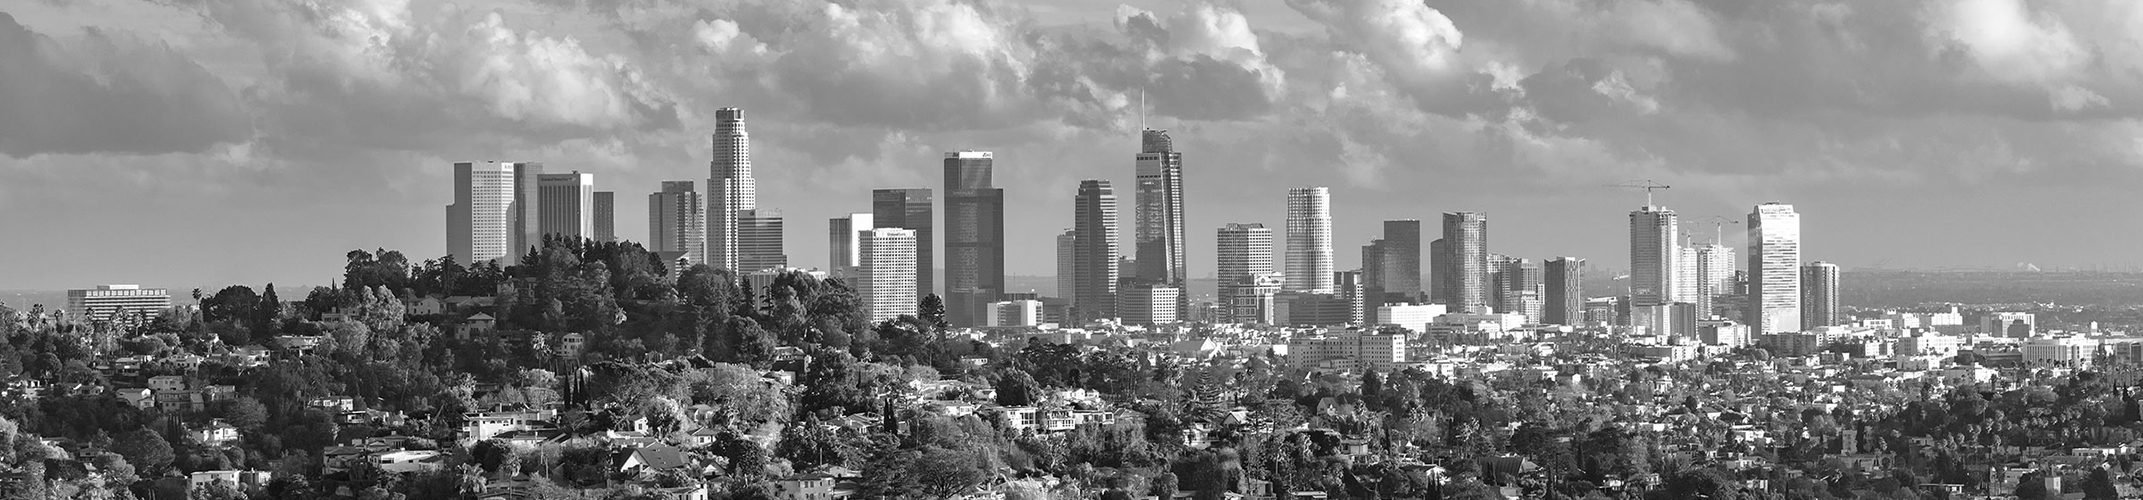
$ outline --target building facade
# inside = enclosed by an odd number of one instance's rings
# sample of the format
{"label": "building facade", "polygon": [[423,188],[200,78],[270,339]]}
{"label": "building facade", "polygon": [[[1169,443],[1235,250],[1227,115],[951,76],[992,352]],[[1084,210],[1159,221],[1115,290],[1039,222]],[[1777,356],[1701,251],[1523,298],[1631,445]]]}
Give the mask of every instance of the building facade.
{"label": "building facade", "polygon": [[879,189],[873,191],[873,223],[875,228],[898,228],[914,231],[917,241],[915,262],[916,296],[920,297],[935,293],[935,267],[936,255],[932,244],[935,233],[934,229],[933,192],[927,188],[907,188],[903,189]]}
{"label": "building facade", "polygon": [[1285,267],[1286,290],[1313,293],[1333,293],[1332,274],[1334,270],[1329,192],[1325,187],[1291,188],[1288,192],[1285,231],[1286,244]]}
{"label": "building facade", "polygon": [[1487,218],[1482,212],[1451,212],[1443,214],[1443,258],[1436,262],[1447,281],[1443,285],[1448,295],[1446,303],[1454,312],[1485,313],[1491,309],[1487,245]]}
{"label": "building facade", "polygon": [[513,259],[541,241],[540,183],[541,163],[488,161],[483,163],[463,162],[454,164],[455,202],[446,207],[448,252],[464,265],[504,258]]}
{"label": "building facade", "polygon": [[851,278],[857,275],[861,265],[860,256],[861,232],[873,229],[873,213],[853,213],[846,216],[829,219],[829,274],[836,278]]}
{"label": "building facade", "polygon": [[1103,319],[1116,318],[1117,287],[1119,278],[1119,254],[1117,240],[1117,200],[1111,185],[1107,180],[1085,180],[1080,183],[1074,202],[1074,230],[1075,234],[1074,271],[1074,292],[1071,297],[1075,320],[1082,322]]}
{"label": "building facade", "polygon": [[93,322],[102,322],[139,315],[153,316],[171,307],[170,297],[167,290],[162,288],[145,288],[132,284],[107,284],[88,289],[73,289],[68,291],[67,312]]}
{"label": "building facade", "polygon": [[1803,265],[1801,276],[1803,288],[1802,303],[1802,329],[1836,325],[1840,324],[1838,299],[1839,267],[1831,263],[1818,261]]}
{"label": "building facade", "polygon": [[[1182,153],[1173,150],[1172,142],[1166,131],[1147,129],[1142,132],[1140,152],[1135,156],[1134,226],[1132,231],[1137,268],[1134,276],[1141,280],[1155,282],[1182,289],[1187,278],[1186,234]],[[1178,317],[1186,312],[1187,302],[1179,306]]]}
{"label": "building facade", "polygon": [[1749,288],[1744,314],[1754,336],[1802,331],[1801,318],[1800,246],[1801,242],[1800,219],[1791,204],[1771,202],[1755,206],[1747,221],[1747,268]]}
{"label": "building facade", "polygon": [[943,161],[945,204],[942,227],[946,262],[946,306],[948,323],[955,327],[984,326],[988,304],[998,301],[1004,290],[1004,191],[992,185],[994,154],[984,151],[947,152]]}
{"label": "building facade", "polygon": [[[1218,283],[1219,323],[1249,323],[1263,316],[1255,307],[1259,304],[1270,304],[1269,294],[1277,290],[1264,290],[1271,284],[1257,278],[1274,274],[1272,229],[1257,223],[1230,223],[1217,230],[1216,276]],[[1268,296],[1259,298],[1261,292]]]}
{"label": "building facade", "polygon": [[1735,274],[1738,264],[1733,248],[1717,243],[1696,246],[1694,277],[1695,293],[1690,301],[1696,304],[1698,313],[1706,317],[1717,315],[1720,297],[1733,295],[1735,284]]}
{"label": "building facade", "polygon": [[1121,322],[1127,325],[1157,325],[1172,324],[1181,321],[1181,317],[1176,315],[1176,309],[1182,295],[1182,289],[1160,283],[1142,280],[1134,282],[1127,280],[1118,290],[1116,310]]}
{"label": "building facade", "polygon": [[1583,275],[1584,259],[1565,256],[1552,259],[1546,263],[1543,275],[1545,281],[1542,316],[1539,321],[1546,324],[1573,325],[1585,323],[1584,312],[1586,298],[1583,291]]}
{"label": "building facade", "polygon": [[1383,236],[1364,246],[1362,254],[1364,285],[1372,303],[1379,304],[1407,302],[1418,303],[1425,300],[1422,288],[1421,221],[1412,219],[1383,221]]}
{"label": "building facade", "polygon": [[609,191],[599,191],[594,193],[594,221],[593,221],[595,240],[601,242],[617,242],[615,227],[615,192]]}
{"label": "building facade", "polygon": [[543,174],[539,176],[541,234],[548,236],[590,238],[594,237],[595,196],[593,174],[574,171],[569,173]]}
{"label": "building facade", "polygon": [[741,273],[765,269],[788,267],[788,262],[784,248],[784,216],[780,210],[758,208],[744,211],[736,220],[735,254],[737,261],[733,269]]}
{"label": "building facade", "polygon": [[652,251],[673,262],[681,256],[695,261],[704,257],[704,212],[701,196],[696,190],[694,181],[662,181],[662,190],[649,195],[648,242]]}
{"label": "building facade", "polygon": [[1679,221],[1675,212],[1664,207],[1648,205],[1629,213],[1630,283],[1629,287],[1630,305],[1634,308],[1665,305],[1679,301],[1680,285],[1677,280],[1680,274]]}
{"label": "building facade", "polygon": [[858,297],[867,309],[873,323],[899,317],[904,314],[915,314],[919,298],[916,294],[915,264],[919,239],[914,231],[901,228],[877,228],[859,233],[862,268],[862,276],[856,289]]}

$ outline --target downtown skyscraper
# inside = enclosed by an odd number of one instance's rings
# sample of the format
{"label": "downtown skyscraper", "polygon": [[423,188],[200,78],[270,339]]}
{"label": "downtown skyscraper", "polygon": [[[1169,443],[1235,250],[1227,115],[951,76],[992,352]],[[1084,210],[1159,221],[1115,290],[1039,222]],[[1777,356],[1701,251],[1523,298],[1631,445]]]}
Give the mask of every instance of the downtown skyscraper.
{"label": "downtown skyscraper", "polygon": [[869,231],[874,228],[872,213],[853,213],[847,216],[829,219],[829,256],[828,273],[834,278],[853,279],[860,276],[859,271],[862,265],[860,258],[861,232]]}
{"label": "downtown skyscraper", "polygon": [[1547,262],[1544,271],[1544,301],[1541,322],[1546,324],[1575,325],[1581,323],[1586,299],[1582,287],[1584,260],[1572,257],[1558,257]]}
{"label": "downtown skyscraper", "polygon": [[1744,311],[1752,335],[1802,332],[1800,264],[1801,241],[1800,218],[1791,204],[1769,202],[1755,206],[1747,221],[1747,270],[1749,283],[1748,304]]}
{"label": "downtown skyscraper", "polygon": [[1328,294],[1334,293],[1333,276],[1335,269],[1332,241],[1329,190],[1323,187],[1290,188],[1287,199],[1286,232],[1285,290],[1302,292]]}
{"label": "downtown skyscraper", "polygon": [[1432,263],[1445,281],[1442,285],[1448,295],[1445,302],[1453,312],[1484,313],[1491,310],[1491,285],[1488,266],[1487,239],[1487,220],[1484,212],[1450,212],[1442,214],[1443,225],[1442,258]]}
{"label": "downtown skyscraper", "polygon": [[1802,299],[1802,325],[1804,329],[1838,325],[1839,321],[1838,287],[1839,283],[1839,267],[1832,263],[1819,261],[1803,265],[1801,274],[1803,290]]}
{"label": "downtown skyscraper", "polygon": [[593,174],[575,171],[570,173],[543,174],[539,175],[541,233],[547,236],[593,238],[594,234],[595,196]]}
{"label": "downtown skyscraper", "polygon": [[1664,207],[1648,205],[1629,213],[1630,275],[1630,303],[1633,308],[1665,305],[1680,301],[1678,278],[1680,274],[1679,220],[1675,212]]}
{"label": "downtown skyscraper", "polygon": [[1373,308],[1386,303],[1422,303],[1421,221],[1412,219],[1383,221],[1383,236],[1362,247],[1363,276],[1367,307]]}
{"label": "downtown skyscraper", "polygon": [[942,229],[945,242],[947,291],[945,303],[948,323],[955,327],[984,326],[988,304],[996,302],[1004,291],[1004,191],[993,186],[993,154],[988,151],[946,152],[943,165],[945,201]]}
{"label": "downtown skyscraper", "polygon": [[615,230],[615,191],[596,191],[594,195],[594,219],[593,224],[595,241],[604,242],[613,242],[617,240]]}
{"label": "downtown skyscraper", "polygon": [[706,207],[707,211],[703,263],[714,267],[731,270],[740,274],[754,269],[740,269],[744,219],[756,214],[756,189],[749,149],[749,140],[743,112],[737,108],[723,108],[716,111],[717,129],[711,140],[713,157],[711,161]]}
{"label": "downtown skyscraper", "polygon": [[1218,320],[1222,323],[1270,323],[1269,313],[1274,293],[1278,292],[1280,276],[1274,273],[1272,230],[1260,223],[1229,223],[1217,231],[1217,240]]}
{"label": "downtown skyscraper", "polygon": [[[1136,264],[1135,277],[1142,281],[1161,284],[1183,290],[1187,277],[1182,153],[1174,151],[1170,137],[1162,130],[1144,129],[1142,133],[1140,151],[1135,157],[1134,226],[1132,231]],[[1187,294],[1179,293],[1175,318],[1188,317]]]}
{"label": "downtown skyscraper", "polygon": [[448,251],[455,259],[465,265],[505,258],[511,263],[520,255],[541,242],[540,181],[542,163],[488,161],[483,163],[463,162],[454,164],[454,202],[446,207]]}
{"label": "downtown skyscraper", "polygon": [[855,288],[873,323],[896,318],[904,314],[916,314],[920,298],[916,293],[915,274],[920,239],[914,231],[900,228],[877,228],[859,232],[859,242],[861,275]]}
{"label": "downtown skyscraper", "polygon": [[662,181],[660,191],[648,195],[648,249],[669,260],[665,264],[673,264],[676,259],[682,257],[694,259],[703,257],[704,232],[705,228],[703,200],[696,189],[694,180]]}
{"label": "downtown skyscraper", "polygon": [[873,213],[872,222],[875,228],[901,228],[913,231],[916,241],[914,263],[916,269],[914,279],[916,297],[922,297],[935,293],[935,251],[931,242],[935,241],[933,199],[932,191],[928,188],[874,189],[872,199]]}
{"label": "downtown skyscraper", "polygon": [[1075,312],[1072,316],[1076,321],[1082,322],[1116,317],[1117,283],[1119,278],[1117,233],[1117,199],[1109,182],[1105,180],[1085,180],[1080,183],[1074,202],[1074,288],[1071,305]]}
{"label": "downtown skyscraper", "polygon": [[1733,248],[1715,242],[1710,244],[1698,245],[1694,246],[1694,272],[1691,280],[1694,284],[1695,296],[1687,300],[1696,304],[1696,311],[1698,315],[1707,317],[1713,315],[1720,297],[1735,294],[1735,273],[1739,264]]}

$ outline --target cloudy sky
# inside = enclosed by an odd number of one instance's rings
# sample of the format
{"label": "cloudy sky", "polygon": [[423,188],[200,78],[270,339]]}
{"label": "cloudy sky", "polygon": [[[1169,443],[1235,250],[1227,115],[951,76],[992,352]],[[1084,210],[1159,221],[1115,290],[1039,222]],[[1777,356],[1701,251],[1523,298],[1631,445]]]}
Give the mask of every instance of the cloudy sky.
{"label": "cloudy sky", "polygon": [[1149,124],[1170,130],[1186,157],[1194,276],[1212,273],[1212,230],[1227,222],[1280,223],[1286,187],[1325,184],[1333,189],[1340,266],[1351,267],[1380,220],[1476,209],[1491,214],[1491,250],[1519,256],[1579,255],[1607,269],[1627,268],[1626,217],[1642,193],[1602,186],[1637,178],[1674,185],[1658,198],[1689,220],[1744,216],[1756,202],[1789,201],[1804,215],[1806,257],[1860,267],[2143,264],[2143,208],[2143,2],[1982,0],[1778,1],[1108,0],[475,0],[15,0],[0,7],[0,289],[54,289],[117,281],[181,288],[268,282],[321,285],[338,274],[343,251],[386,246],[420,257],[441,256],[452,161],[543,160],[549,168],[595,171],[600,189],[618,191],[620,236],[644,238],[645,195],[667,179],[706,180],[713,109],[734,105],[748,110],[762,205],[787,210],[792,263],[824,266],[826,217],[866,209],[872,187],[936,187],[940,153],[964,148],[997,151],[998,182],[1010,192],[1011,273],[1050,275],[1054,234],[1070,224],[1070,198],[1081,178],[1130,182],[1143,88]]}

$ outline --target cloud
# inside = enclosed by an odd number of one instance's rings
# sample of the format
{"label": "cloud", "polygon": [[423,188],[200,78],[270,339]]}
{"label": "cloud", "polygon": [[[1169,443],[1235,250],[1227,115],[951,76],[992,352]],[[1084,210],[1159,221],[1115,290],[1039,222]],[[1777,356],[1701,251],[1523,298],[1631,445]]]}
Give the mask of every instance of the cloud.
{"label": "cloud", "polygon": [[0,13],[0,74],[0,154],[16,157],[44,154],[74,154],[97,153],[144,154],[205,151],[217,145],[245,141],[253,134],[252,122],[226,83],[171,46],[121,33],[93,29],[61,40],[28,30],[7,13]]}

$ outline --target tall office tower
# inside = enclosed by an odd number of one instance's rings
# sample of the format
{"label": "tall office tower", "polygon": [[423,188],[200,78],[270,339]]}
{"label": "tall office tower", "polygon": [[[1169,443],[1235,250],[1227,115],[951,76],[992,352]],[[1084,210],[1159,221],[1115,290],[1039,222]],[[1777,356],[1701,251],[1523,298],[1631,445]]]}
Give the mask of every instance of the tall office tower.
{"label": "tall office tower", "polygon": [[716,112],[717,128],[712,138],[712,156],[706,206],[707,210],[704,251],[708,254],[701,260],[713,267],[733,270],[740,274],[754,269],[740,269],[742,218],[750,211],[756,209],[756,188],[749,151],[749,140],[743,113],[739,108],[722,108]]}
{"label": "tall office tower", "polygon": [[916,296],[921,297],[935,293],[935,267],[936,254],[931,244],[934,240],[933,203],[932,191],[927,188],[907,188],[903,189],[879,189],[873,191],[873,222],[877,228],[902,228],[914,231],[917,239],[915,280],[916,286]]}
{"label": "tall office tower", "polygon": [[1447,303],[1453,312],[1484,313],[1490,309],[1490,292],[1487,246],[1487,222],[1485,214],[1480,212],[1451,212],[1443,214],[1444,258],[1445,278],[1448,282],[1444,285],[1449,295]]}
{"label": "tall office tower", "polygon": [[1451,287],[1454,281],[1452,277],[1456,264],[1452,261],[1449,252],[1449,245],[1445,239],[1440,238],[1432,241],[1429,245],[1430,266],[1428,287],[1429,303],[1440,304],[1453,304]]}
{"label": "tall office tower", "polygon": [[138,285],[128,284],[97,285],[91,289],[73,289],[68,291],[67,313],[95,322],[111,321],[117,318],[123,321],[131,321],[130,317],[154,316],[171,307],[168,291],[162,288],[142,288]]}
{"label": "tall office tower", "polygon": [[615,232],[615,192],[609,191],[597,191],[594,196],[594,232],[596,241],[605,242],[613,242],[617,240]]}
{"label": "tall office tower", "polygon": [[1141,150],[1136,156],[1135,209],[1133,234],[1138,268],[1136,277],[1181,288],[1187,278],[1184,217],[1184,187],[1181,153],[1173,150],[1167,131],[1147,129],[1142,132]]}
{"label": "tall office tower", "polygon": [[1258,296],[1260,285],[1256,277],[1273,274],[1272,230],[1260,223],[1229,223],[1217,231],[1217,260],[1218,300],[1220,304],[1220,323],[1238,323],[1253,322],[1259,311],[1256,307],[1262,302]]}
{"label": "tall office tower", "polygon": [[1149,325],[1172,324],[1184,319],[1175,315],[1175,309],[1182,293],[1182,289],[1152,281],[1128,281],[1120,287],[1116,297],[1117,303],[1115,307],[1123,324],[1132,325]]}
{"label": "tall office tower", "polygon": [[915,231],[901,228],[875,228],[859,232],[861,276],[856,287],[858,297],[867,310],[871,321],[876,322],[892,319],[904,314],[914,314],[919,301],[915,286],[919,241]]}
{"label": "tall office tower", "polygon": [[1287,198],[1285,288],[1289,291],[1329,294],[1333,292],[1332,275],[1334,271],[1334,261],[1328,188],[1322,187],[1290,188]]}
{"label": "tall office tower", "polygon": [[1383,221],[1383,236],[1364,248],[1364,274],[1365,286],[1371,295],[1369,301],[1379,303],[1422,303],[1421,270],[1421,221],[1413,219]]}
{"label": "tall office tower", "polygon": [[1367,318],[1366,314],[1374,311],[1366,306],[1366,292],[1362,270],[1334,271],[1333,278],[1335,293],[1341,301],[1347,304],[1348,310],[1348,322],[1353,324],[1366,325]]}
{"label": "tall office tower", "polygon": [[517,256],[540,241],[540,163],[484,162],[455,162],[455,202],[447,206],[447,240],[450,254],[464,265]]}
{"label": "tall office tower", "polygon": [[985,324],[988,304],[998,301],[1004,290],[1004,191],[992,185],[993,154],[989,152],[947,152],[943,161],[945,200],[943,230],[946,266],[946,305],[948,323],[955,327],[977,327]]}
{"label": "tall office tower", "polygon": [[751,209],[739,214],[736,220],[735,254],[737,259],[736,269],[745,272],[786,268],[787,262],[784,247],[784,233],[785,219],[781,210],[769,209]]}
{"label": "tall office tower", "polygon": [[1077,259],[1077,229],[1067,229],[1057,236],[1057,270],[1055,278],[1057,283],[1056,297],[1062,299],[1069,299],[1075,295],[1076,287]]}
{"label": "tall office tower", "polygon": [[1630,287],[1631,306],[1634,308],[1665,305],[1680,301],[1677,278],[1680,253],[1677,214],[1663,207],[1648,205],[1629,213],[1630,256],[1631,260]]}
{"label": "tall office tower", "polygon": [[1573,325],[1583,321],[1583,312],[1586,299],[1582,285],[1584,260],[1572,257],[1558,257],[1547,262],[1544,271],[1544,307],[1541,322],[1548,324]]}
{"label": "tall office tower", "polygon": [[1699,248],[1691,242],[1687,241],[1687,233],[1683,235],[1685,241],[1676,247],[1675,276],[1674,281],[1676,285],[1675,302],[1701,304],[1698,297],[1700,291],[1699,260]]}
{"label": "tall office tower", "polygon": [[1073,307],[1077,312],[1073,317],[1082,322],[1116,317],[1115,307],[1119,265],[1117,239],[1117,200],[1110,183],[1105,180],[1083,180],[1075,197],[1074,226],[1076,240]]}
{"label": "tall office tower", "polygon": [[1748,306],[1743,310],[1753,335],[1802,332],[1801,318],[1800,245],[1800,218],[1791,205],[1777,202],[1769,202],[1755,206],[1747,220]]}
{"label": "tall office tower", "polygon": [[1733,248],[1716,243],[1696,246],[1694,281],[1696,285],[1696,292],[1693,303],[1697,304],[1696,313],[1701,317],[1709,317],[1715,314],[1714,310],[1720,297],[1734,294],[1734,275],[1737,265]]}
{"label": "tall office tower", "polygon": [[541,174],[539,178],[541,209],[541,234],[549,236],[590,238],[594,236],[594,187],[593,174],[575,171],[570,173]]}
{"label": "tall office tower", "polygon": [[1496,264],[1496,313],[1525,313],[1530,321],[1537,323],[1543,320],[1545,287],[1544,270],[1539,261],[1531,259],[1520,259],[1497,255],[1490,260]]}
{"label": "tall office tower", "polygon": [[1810,328],[1838,325],[1838,291],[1839,269],[1835,264],[1821,261],[1805,264],[1801,269],[1801,276],[1803,288],[1802,301],[1802,328]]}
{"label": "tall office tower", "polygon": [[851,279],[860,275],[860,232],[873,229],[873,213],[853,213],[843,217],[829,219],[829,272],[834,278]]}
{"label": "tall office tower", "polygon": [[1506,277],[1509,272],[1513,271],[1518,262],[1518,258],[1496,253],[1489,253],[1486,260],[1485,268],[1487,272],[1488,295],[1487,304],[1497,313],[1511,312],[1506,309],[1507,291],[1513,283],[1507,283]]}
{"label": "tall office tower", "polygon": [[648,225],[650,250],[665,258],[668,265],[681,257],[696,261],[703,257],[704,211],[700,194],[695,190],[695,181],[662,181],[662,190],[648,196],[649,214]]}

